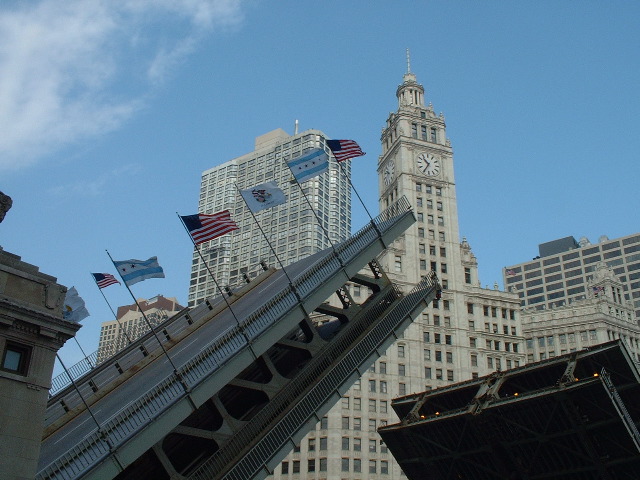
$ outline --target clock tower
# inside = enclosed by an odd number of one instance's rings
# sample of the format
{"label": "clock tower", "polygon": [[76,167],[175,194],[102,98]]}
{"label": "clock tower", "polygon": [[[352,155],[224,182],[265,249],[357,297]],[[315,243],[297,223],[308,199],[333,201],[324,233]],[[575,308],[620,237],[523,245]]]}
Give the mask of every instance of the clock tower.
{"label": "clock tower", "polygon": [[[382,153],[378,162],[380,201],[381,210],[386,208],[403,195],[412,205],[418,221],[391,249],[394,253],[392,261],[387,267],[387,271],[397,274],[396,281],[413,285],[429,270],[435,270],[446,287],[456,278],[454,264],[460,263],[458,222],[453,163],[453,152],[447,136],[444,115],[435,113],[431,104],[424,105],[424,87],[417,82],[416,75],[408,71],[404,75],[402,84],[397,88],[398,110],[390,114],[381,135]],[[403,257],[408,254],[416,257],[417,263],[396,262],[397,256]],[[473,261],[469,266],[472,277],[477,280],[476,265]]]}
{"label": "clock tower", "polygon": [[404,379],[399,379],[400,395],[418,392],[488,374],[496,370],[510,368],[524,364],[526,360],[519,314],[519,299],[516,294],[499,291],[496,283],[493,289],[481,288],[478,276],[478,263],[467,240],[460,238],[452,146],[446,135],[445,117],[442,113],[436,114],[431,103],[425,104],[425,90],[409,67],[396,91],[399,108],[388,116],[381,135],[382,152],[378,164],[380,210],[385,209],[404,195],[408,200],[418,221],[390,245],[379,261],[389,276],[404,292],[408,292],[431,270],[436,272],[443,288],[442,298],[428,306],[387,353],[390,363],[398,363],[407,374]]}

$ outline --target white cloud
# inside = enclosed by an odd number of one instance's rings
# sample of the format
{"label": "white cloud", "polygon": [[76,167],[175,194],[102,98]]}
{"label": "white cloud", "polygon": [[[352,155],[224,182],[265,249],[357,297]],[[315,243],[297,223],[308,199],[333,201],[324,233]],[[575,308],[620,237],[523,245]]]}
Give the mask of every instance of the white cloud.
{"label": "white cloud", "polygon": [[199,39],[213,29],[238,24],[241,20],[240,0],[64,0],[42,0],[38,2],[11,3],[14,7],[0,6],[0,144],[0,171],[25,167],[36,162],[46,154],[61,147],[117,128],[141,107],[150,88],[164,79],[186,55],[193,51]]}

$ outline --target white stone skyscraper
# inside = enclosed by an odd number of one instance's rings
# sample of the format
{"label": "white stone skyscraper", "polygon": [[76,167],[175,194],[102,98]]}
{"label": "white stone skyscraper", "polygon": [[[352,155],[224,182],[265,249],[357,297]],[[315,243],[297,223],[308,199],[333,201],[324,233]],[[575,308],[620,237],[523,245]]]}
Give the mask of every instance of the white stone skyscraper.
{"label": "white stone skyscraper", "polygon": [[[286,161],[313,148],[323,148],[328,152],[325,135],[319,130],[309,130],[290,136],[280,128],[256,138],[254,151],[202,172],[198,212],[208,214],[228,210],[239,228],[231,233],[199,245],[202,254],[215,278],[214,282],[199,254],[194,250],[189,291],[188,306],[193,306],[207,298],[218,295],[215,281],[222,287],[240,285],[257,274],[261,270],[260,261],[280,269],[280,266],[265,237],[276,251],[280,261],[286,265],[345,239],[350,235],[351,223],[350,161],[342,162],[341,169],[330,155],[329,171],[302,184],[302,188],[309,202],[304,197],[298,184],[294,181]],[[287,203],[257,213],[258,226],[238,193],[238,189],[244,189],[274,180],[287,196]]]}
{"label": "white stone skyscraper", "polygon": [[[399,479],[404,475],[380,439],[376,428],[398,420],[391,408],[391,400],[403,395],[440,387],[524,364],[526,357],[517,295],[493,289],[481,288],[478,276],[477,261],[466,239],[460,239],[459,232],[452,149],[447,136],[444,116],[435,114],[431,105],[424,104],[424,87],[418,83],[414,74],[408,71],[397,89],[398,109],[389,115],[381,135],[382,151],[378,164],[380,210],[384,209],[402,196],[408,198],[418,221],[395,241],[379,259],[384,271],[404,292],[408,292],[430,270],[436,270],[444,290],[441,300],[426,308],[404,333],[370,368],[363,370],[362,376],[274,472],[274,478],[336,479]],[[358,301],[358,292],[355,286],[351,296]]]}

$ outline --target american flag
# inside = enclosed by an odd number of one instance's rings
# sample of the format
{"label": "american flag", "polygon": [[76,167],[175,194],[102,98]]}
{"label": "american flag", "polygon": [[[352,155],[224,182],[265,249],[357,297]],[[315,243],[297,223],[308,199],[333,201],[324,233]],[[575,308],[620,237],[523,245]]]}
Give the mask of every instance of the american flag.
{"label": "american flag", "polygon": [[604,293],[604,287],[600,286],[594,286],[593,289],[593,293],[596,298],[600,293]]}
{"label": "american flag", "polygon": [[352,140],[327,140],[327,145],[333,153],[337,161],[340,162],[352,158],[364,155],[366,154],[364,153],[356,142]]}
{"label": "american flag", "polygon": [[516,274],[515,270],[511,269],[507,270],[506,271],[506,275],[509,276],[515,276]]}
{"label": "american flag", "polygon": [[237,225],[231,218],[228,210],[225,210],[211,215],[205,214],[198,214],[181,217],[185,224],[196,245],[213,239],[238,229]]}
{"label": "american flag", "polygon": [[92,273],[97,285],[101,289],[113,284],[121,284],[113,275],[106,273]]}

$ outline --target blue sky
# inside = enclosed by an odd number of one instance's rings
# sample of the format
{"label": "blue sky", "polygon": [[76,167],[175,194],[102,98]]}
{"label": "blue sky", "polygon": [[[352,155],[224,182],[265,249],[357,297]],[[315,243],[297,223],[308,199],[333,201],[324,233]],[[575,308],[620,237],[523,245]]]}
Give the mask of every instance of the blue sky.
{"label": "blue sky", "polygon": [[[466,236],[478,258],[482,285],[502,284],[501,267],[536,257],[538,243],[570,235],[587,237],[594,243],[603,233],[613,238],[638,232],[640,113],[640,3],[592,1],[373,1],[161,0],[48,0],[33,1],[3,0],[0,7],[0,189],[15,201],[0,228],[0,245],[69,287],[76,286],[91,313],[77,337],[87,353],[96,350],[100,323],[111,315],[89,272],[115,272],[105,249],[117,260],[157,256],[168,278],[148,280],[131,287],[137,297],[175,296],[186,305],[192,247],[176,215],[196,213],[201,171],[253,150],[254,137],[280,127],[292,134],[296,118],[301,130],[317,128],[334,138],[354,138],[368,154],[354,162],[353,182],[370,210],[377,211],[376,172],[381,130],[389,113],[397,108],[395,91],[406,69],[405,49],[411,49],[411,69],[426,88],[426,97],[445,117],[454,152],[461,236]],[[102,291],[114,307],[132,302],[124,287],[111,286]],[[79,360],[78,347],[71,341],[61,352],[67,364]],[[366,222],[360,207],[353,214],[354,231]]]}

